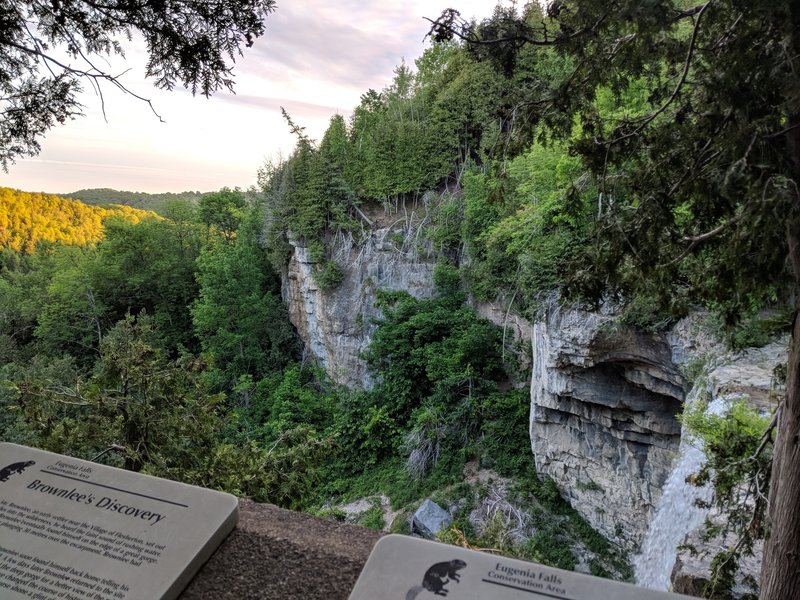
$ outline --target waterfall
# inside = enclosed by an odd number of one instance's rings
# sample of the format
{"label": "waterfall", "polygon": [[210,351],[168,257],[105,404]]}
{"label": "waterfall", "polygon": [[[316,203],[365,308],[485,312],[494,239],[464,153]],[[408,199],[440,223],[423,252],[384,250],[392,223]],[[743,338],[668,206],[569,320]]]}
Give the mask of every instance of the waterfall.
{"label": "waterfall", "polygon": [[[710,500],[711,491],[709,487],[699,488],[686,483],[686,478],[699,470],[705,459],[701,441],[691,438],[684,427],[682,431],[679,453],[671,473],[663,489],[661,500],[642,544],[641,553],[632,558],[636,580],[640,586],[661,590],[669,590],[671,572],[677,558],[677,547],[683,543],[688,533],[702,524],[708,511],[695,506],[695,499]],[[717,398],[709,404],[705,413],[719,415],[726,410],[727,404],[724,398]],[[697,394],[687,400],[687,409],[697,401]]]}

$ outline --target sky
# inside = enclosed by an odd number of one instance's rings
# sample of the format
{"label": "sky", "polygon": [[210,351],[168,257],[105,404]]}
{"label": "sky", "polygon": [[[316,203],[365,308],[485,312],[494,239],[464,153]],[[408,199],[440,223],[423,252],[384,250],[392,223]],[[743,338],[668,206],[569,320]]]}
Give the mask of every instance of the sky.
{"label": "sky", "polygon": [[257,170],[264,164],[289,155],[295,143],[279,111],[282,106],[313,139],[320,139],[332,115],[350,115],[364,92],[371,88],[380,90],[391,81],[394,68],[404,59],[410,66],[425,48],[429,24],[423,17],[436,18],[444,8],[455,7],[466,17],[488,17],[497,0],[341,0],[335,3],[321,0],[278,0],[276,11],[266,19],[266,33],[235,62],[235,94],[222,91],[208,99],[178,88],[170,92],[158,90],[144,76],[144,46],[135,41],[127,46],[126,57],[109,63],[111,73],[130,69],[121,80],[134,92],[151,100],[164,122],[160,122],[145,103],[108,87],[104,88],[105,119],[99,97],[89,88],[81,96],[85,115],[51,130],[41,142],[43,151],[35,158],[17,160],[7,173],[0,172],[0,186],[54,193],[67,193],[90,187],[147,192],[213,191],[225,186],[246,188],[256,183]]}

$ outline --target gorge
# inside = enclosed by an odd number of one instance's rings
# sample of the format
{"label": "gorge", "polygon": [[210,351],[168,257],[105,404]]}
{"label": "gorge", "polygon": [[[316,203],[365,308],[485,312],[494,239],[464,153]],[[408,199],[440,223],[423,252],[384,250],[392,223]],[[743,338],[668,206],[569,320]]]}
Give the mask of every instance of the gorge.
{"label": "gorge", "polygon": [[[693,314],[662,334],[645,333],[619,323],[619,312],[609,305],[595,312],[550,299],[533,322],[516,314],[503,300],[493,303],[471,300],[476,312],[504,329],[504,345],[517,354],[526,377],[516,385],[530,385],[530,447],[539,476],[553,479],[561,495],[599,532],[632,553],[637,582],[658,589],[672,589],[671,576],[681,581],[683,592],[697,591],[708,574],[710,558],[690,575],[691,585],[676,563],[676,550],[693,530],[701,527],[707,511],[694,506],[695,498],[709,499],[709,491],[685,482],[696,474],[705,458],[702,449],[678,419],[688,403],[707,403],[718,415],[727,399],[744,399],[764,412],[774,409],[776,399],[774,372],[786,359],[786,338],[747,352],[726,352],[721,342],[708,332],[708,315]],[[314,265],[301,241],[295,240],[282,290],[292,320],[308,352],[327,369],[332,378],[345,385],[369,389],[374,383],[363,357],[380,316],[374,292],[379,288],[405,290],[418,298],[432,298],[435,255],[403,249],[408,230],[405,226],[375,229],[362,244],[350,243],[334,252],[343,269],[342,283],[333,290],[323,292],[314,280]],[[703,371],[691,380],[685,374],[692,368]]]}

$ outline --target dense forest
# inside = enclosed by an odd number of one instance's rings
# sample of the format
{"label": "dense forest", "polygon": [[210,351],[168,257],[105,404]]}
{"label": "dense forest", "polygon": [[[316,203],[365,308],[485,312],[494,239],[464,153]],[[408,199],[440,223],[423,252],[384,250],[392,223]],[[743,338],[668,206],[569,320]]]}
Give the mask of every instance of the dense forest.
{"label": "dense forest", "polygon": [[184,200],[196,204],[202,195],[200,191],[189,191],[177,193],[163,193],[155,194],[140,192],[123,191],[106,188],[95,188],[93,189],[83,189],[73,192],[59,195],[66,198],[77,199],[88,205],[95,205],[106,206],[110,204],[122,205],[163,214],[169,205],[176,200]]}
{"label": "dense forest", "polygon": [[[477,316],[466,300],[504,298],[504,305],[533,320],[543,305],[562,297],[594,307],[609,301],[623,307],[621,322],[649,332],[662,331],[697,306],[710,309],[733,348],[760,343],[791,325],[792,276],[776,240],[785,235],[780,209],[758,212],[726,200],[721,212],[703,201],[707,184],[719,198],[733,195],[747,163],[710,184],[665,169],[692,158],[674,155],[675,123],[692,115],[653,111],[670,94],[681,49],[694,40],[689,16],[675,19],[663,41],[669,56],[636,63],[614,81],[592,81],[591,93],[563,102],[584,56],[540,44],[469,44],[464,39],[520,36],[543,23],[558,27],[536,2],[521,9],[499,8],[482,23],[459,23],[452,14],[435,32],[435,42],[410,66],[402,62],[384,90],[367,90],[350,118],[335,115],[321,140],[314,140],[286,113],[287,126],[298,136],[295,150],[285,161],[264,165],[254,190],[229,190],[149,204],[158,216],[127,209],[90,209],[80,204],[42,196],[30,218],[17,198],[35,199],[7,189],[0,198],[18,216],[0,224],[0,438],[218,489],[288,507],[330,514],[335,503],[382,492],[403,508],[433,492],[462,494],[464,465],[472,460],[516,481],[515,494],[529,501],[540,522],[538,535],[521,545],[491,529],[476,540],[464,506],[454,525],[465,540],[570,569],[576,557],[567,549],[577,542],[594,552],[593,573],[630,578],[623,556],[561,500],[553,483],[536,477],[527,429],[529,390],[515,389],[513,357],[503,352],[502,330]],[[315,265],[315,277],[322,290],[336,289],[347,266],[336,249],[345,240],[357,244],[369,237],[376,212],[396,213],[423,206],[414,234],[395,241],[400,249],[436,261],[434,297],[419,300],[404,292],[380,292],[381,319],[365,359],[377,382],[371,390],[350,390],[338,385],[306,359],[280,294],[293,243],[304,243]],[[593,140],[644,121],[664,136],[630,150],[597,155]],[[735,461],[756,450],[762,432],[755,431],[726,458]],[[538,116],[533,97],[561,103],[556,117]],[[68,230],[62,223],[95,223],[91,234]],[[709,245],[701,232],[721,228],[721,243]],[[652,196],[672,185],[678,192],[668,197]],[[784,185],[773,175],[768,185]]]}
{"label": "dense forest", "polygon": [[81,246],[92,245],[98,242],[103,234],[103,225],[106,220],[112,218],[123,219],[133,224],[153,214],[132,207],[109,203],[105,206],[88,206],[83,203],[49,194],[34,194],[0,187],[0,248],[26,253],[31,253],[39,243],[55,243]]}
{"label": "dense forest", "polygon": [[348,390],[331,382],[324,372],[302,360],[302,349],[280,296],[280,279],[270,260],[270,248],[262,245],[267,202],[265,193],[225,190],[203,195],[197,205],[182,200],[170,205],[165,217],[150,215],[134,223],[119,219],[106,220],[102,240],[86,246],[40,241],[32,252],[3,249],[0,285],[0,371],[0,438],[86,458],[103,454],[100,460],[130,469],[210,487],[288,507],[329,514],[330,501],[386,493],[399,508],[413,503],[433,491],[462,483],[464,463],[477,458],[501,474],[520,478],[520,494],[533,498],[574,525],[563,532],[555,525],[523,549],[507,546],[506,550],[571,569],[575,556],[550,544],[553,537],[582,540],[598,554],[596,573],[626,572],[614,549],[561,500],[553,486],[532,476],[532,457],[517,450],[527,445],[528,390],[509,389],[507,368],[501,356],[501,331],[469,310],[457,267],[443,261],[436,269],[436,297],[419,301],[402,292],[387,292],[380,297],[384,316],[366,359],[382,382],[371,390]]}

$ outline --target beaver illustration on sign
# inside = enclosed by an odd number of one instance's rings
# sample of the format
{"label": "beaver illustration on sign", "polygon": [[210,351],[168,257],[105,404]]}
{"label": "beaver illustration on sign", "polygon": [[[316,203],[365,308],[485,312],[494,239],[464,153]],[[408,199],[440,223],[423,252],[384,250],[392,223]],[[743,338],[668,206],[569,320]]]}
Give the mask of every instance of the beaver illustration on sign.
{"label": "beaver illustration on sign", "polygon": [[460,576],[457,572],[466,567],[466,562],[457,559],[447,562],[437,563],[430,567],[425,574],[422,585],[413,587],[406,593],[406,600],[414,600],[418,594],[424,590],[428,590],[439,596],[447,596],[448,590],[444,587],[451,581],[459,582]]}
{"label": "beaver illustration on sign", "polygon": [[25,461],[23,462],[17,462],[0,469],[0,482],[5,482],[13,474],[22,473],[26,468],[31,466],[35,464],[35,461]]}

